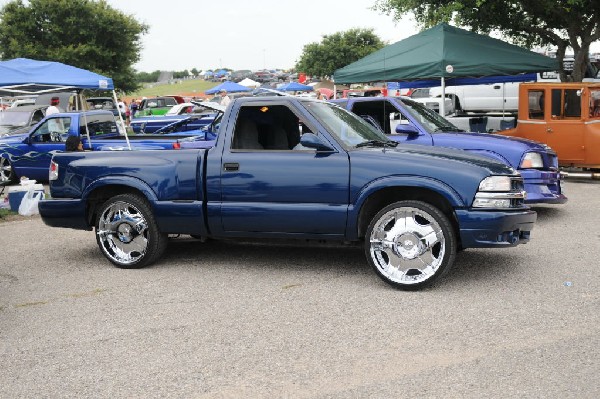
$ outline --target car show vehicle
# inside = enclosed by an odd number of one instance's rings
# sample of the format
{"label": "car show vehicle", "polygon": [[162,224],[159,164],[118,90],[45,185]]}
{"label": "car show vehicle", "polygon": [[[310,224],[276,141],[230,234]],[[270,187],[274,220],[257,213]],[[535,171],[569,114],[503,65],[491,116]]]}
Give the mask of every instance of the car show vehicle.
{"label": "car show vehicle", "polygon": [[185,102],[184,97],[172,95],[174,96],[166,96],[142,99],[135,115],[134,119],[140,117],[154,115],[165,115],[174,105]]}
{"label": "car show vehicle", "polygon": [[27,132],[31,127],[41,121],[44,117],[47,106],[25,105],[14,107],[6,109],[0,113],[0,136],[18,134]]}
{"label": "car show vehicle", "polygon": [[[112,112],[106,111],[88,111],[80,112],[57,113],[48,116],[26,133],[13,135],[0,138],[0,183],[7,183],[14,182],[24,176],[42,182],[49,180],[47,171],[53,154],[64,151],[66,139],[71,135],[81,136],[85,149],[94,151],[101,150],[123,150],[129,148],[127,140],[119,131]],[[135,141],[134,149],[168,149],[179,148],[176,137],[161,135],[133,136],[129,139]]]}
{"label": "car show vehicle", "polygon": [[[522,83],[520,87],[518,121],[517,125],[514,129],[497,132],[502,135],[533,140],[550,146],[558,154],[558,165],[567,168],[581,168],[583,173],[596,178],[600,178],[600,83],[580,82],[576,83],[563,82],[553,82],[551,83]],[[576,176],[580,172],[563,172],[563,174]]]}
{"label": "car show vehicle", "polygon": [[414,144],[461,149],[501,161],[517,170],[523,178],[527,194],[526,203],[565,203],[567,198],[562,191],[556,153],[546,145],[527,140],[509,139],[496,135],[465,132],[455,126],[435,112],[420,104],[407,98],[390,97],[362,98],[358,97],[331,101],[369,120],[386,134],[389,139],[405,144]]}
{"label": "car show vehicle", "polygon": [[[224,112],[225,107],[217,103],[211,102],[196,102],[194,101],[190,103],[194,108],[192,113],[178,113],[174,115],[152,116],[141,117],[132,119],[130,123],[130,127],[134,133],[153,133],[164,127],[183,120],[187,120],[193,116],[193,125],[200,128],[209,124],[220,114]],[[185,109],[185,107],[179,108],[183,103],[176,106],[180,109]]]}
{"label": "car show vehicle", "polygon": [[537,214],[524,204],[523,181],[517,172],[505,163],[459,150],[399,145],[357,116],[335,105],[321,101],[284,96],[280,97],[251,97],[235,99],[226,109],[214,147],[199,150],[87,152],[55,153],[49,169],[51,198],[40,201],[39,212],[48,226],[94,230],[100,252],[119,268],[141,268],[158,260],[166,248],[169,234],[187,234],[200,238],[289,239],[337,241],[362,245],[367,259],[379,277],[392,286],[403,289],[418,289],[433,283],[451,268],[458,250],[468,248],[508,248],[528,241]]}

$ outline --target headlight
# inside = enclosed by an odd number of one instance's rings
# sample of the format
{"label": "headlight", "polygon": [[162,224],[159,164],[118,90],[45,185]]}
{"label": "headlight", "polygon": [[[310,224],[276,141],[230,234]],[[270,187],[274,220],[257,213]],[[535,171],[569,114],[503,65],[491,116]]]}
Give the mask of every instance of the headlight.
{"label": "headlight", "polygon": [[544,166],[542,157],[540,153],[533,152],[530,152],[526,153],[521,163],[520,168],[543,168],[543,165]]}
{"label": "headlight", "polygon": [[518,174],[511,176],[491,176],[483,179],[479,185],[479,189],[475,196],[473,203],[474,208],[502,209],[517,208],[522,207],[527,194],[523,189],[523,180]]}
{"label": "headlight", "polygon": [[510,191],[512,187],[512,181],[510,176],[491,176],[486,178],[480,183],[479,187],[479,191],[493,192],[504,191]]}

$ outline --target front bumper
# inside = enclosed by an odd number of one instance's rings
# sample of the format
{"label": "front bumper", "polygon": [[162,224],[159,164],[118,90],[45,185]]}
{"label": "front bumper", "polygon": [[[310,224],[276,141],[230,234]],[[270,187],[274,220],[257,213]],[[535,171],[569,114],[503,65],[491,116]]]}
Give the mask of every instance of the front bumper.
{"label": "front bumper", "polygon": [[39,211],[43,221],[47,226],[56,227],[69,228],[83,230],[93,230],[87,221],[87,207],[86,202],[79,199],[47,199],[39,201]]}
{"label": "front bumper", "polygon": [[527,204],[543,203],[550,204],[561,204],[565,203],[569,200],[562,191],[560,171],[543,171],[532,169],[524,169],[519,171],[524,181],[524,188],[527,192],[527,196],[525,202]]}
{"label": "front bumper", "polygon": [[462,248],[476,248],[509,247],[518,245],[529,241],[531,231],[537,218],[536,212],[531,210],[513,211],[488,211],[470,209],[456,211],[459,226]]}

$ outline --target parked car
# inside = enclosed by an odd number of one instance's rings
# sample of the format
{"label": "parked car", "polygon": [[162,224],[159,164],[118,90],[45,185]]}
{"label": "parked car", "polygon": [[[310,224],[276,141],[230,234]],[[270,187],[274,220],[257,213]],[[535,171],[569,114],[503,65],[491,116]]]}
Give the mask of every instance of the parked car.
{"label": "parked car", "polygon": [[558,154],[558,166],[583,168],[585,172],[596,173],[596,177],[600,177],[600,83],[581,82],[577,83],[561,82],[552,83],[522,83],[520,87],[518,121],[516,128],[497,132],[502,135],[532,140],[548,145]]}
{"label": "parked car", "polygon": [[[509,248],[528,242],[537,214],[523,204],[524,193],[521,178],[512,167],[492,159],[458,150],[399,145],[352,113],[323,101],[285,97],[252,97],[236,99],[227,107],[215,146],[200,150],[68,153],[56,154],[52,160],[50,186],[52,198],[39,202],[41,218],[48,226],[92,230],[100,252],[117,267],[129,269],[145,267],[158,260],[168,245],[168,234],[186,234],[201,238],[289,239],[342,241],[362,247],[368,263],[382,280],[397,288],[415,290],[431,284],[450,270],[460,248]],[[60,246],[61,234],[48,234]]]}
{"label": "parked car", "polygon": [[163,96],[161,97],[147,98],[142,100],[135,115],[134,119],[145,116],[158,115],[163,115],[167,113],[172,107],[178,104],[186,102],[182,96]]}
{"label": "parked car", "polygon": [[[26,133],[12,135],[0,138],[0,183],[13,182],[24,176],[43,182],[48,180],[48,170],[52,156],[56,153],[64,151],[66,139],[70,136],[76,135],[81,137],[85,149],[94,151],[105,150],[120,150],[128,148],[126,138],[121,135],[113,114],[109,111],[95,110],[94,111],[59,113],[47,116],[39,123]],[[168,149],[179,148],[176,138],[164,135],[160,136],[138,136],[134,135],[129,138],[132,142],[132,148],[139,149]]]}
{"label": "parked car", "polygon": [[566,203],[567,198],[562,191],[556,153],[548,146],[528,140],[517,139],[482,133],[471,133],[462,131],[437,113],[418,103],[407,98],[393,97],[362,98],[358,97],[331,101],[370,121],[375,126],[382,130],[390,139],[406,145],[422,145],[461,149],[501,161],[509,165],[523,177],[527,194],[526,203]]}
{"label": "parked car", "polygon": [[[201,117],[195,118],[193,123],[196,127],[208,125],[218,114],[223,112],[225,107],[217,103],[209,102],[193,102],[189,103],[193,105],[193,113],[173,114],[168,114],[156,116],[149,116],[131,119],[130,126],[134,133],[153,133],[166,126],[182,120],[188,119],[192,115]],[[183,108],[179,108],[183,103],[173,107],[179,110],[185,110],[185,105]]]}
{"label": "parked car", "polygon": [[12,108],[12,107],[0,112],[0,136],[18,134],[27,132],[31,127],[35,125],[43,119],[45,115],[45,112],[48,106],[25,105]]}

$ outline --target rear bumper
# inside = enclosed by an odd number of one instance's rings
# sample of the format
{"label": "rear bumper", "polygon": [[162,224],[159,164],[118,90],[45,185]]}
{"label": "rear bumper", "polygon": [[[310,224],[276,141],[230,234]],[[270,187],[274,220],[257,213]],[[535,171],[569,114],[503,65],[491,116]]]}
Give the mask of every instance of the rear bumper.
{"label": "rear bumper", "polygon": [[569,200],[562,191],[560,171],[542,171],[531,169],[519,170],[519,171],[524,181],[524,188],[527,192],[525,203],[530,204],[540,203],[555,204],[561,204],[565,203]]}
{"label": "rear bumper", "polygon": [[516,211],[512,212],[494,211],[480,211],[471,209],[469,210],[460,210],[456,211],[459,224],[462,248],[471,248],[509,247],[518,245],[529,241],[530,235],[537,217],[536,212],[531,210]]}
{"label": "rear bumper", "polygon": [[85,201],[78,199],[48,199],[39,201],[39,211],[43,221],[47,226],[56,227],[69,228],[83,230],[92,230],[92,226],[89,225],[86,219],[87,210]]}

